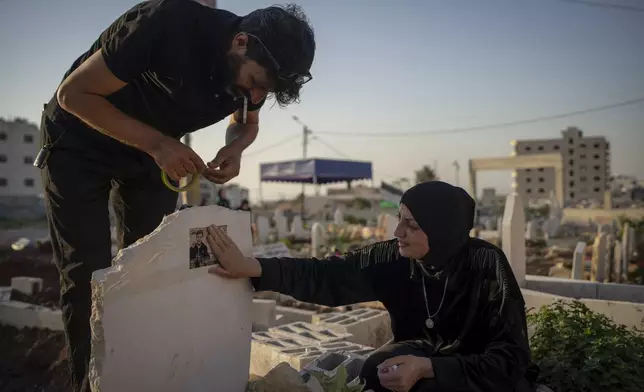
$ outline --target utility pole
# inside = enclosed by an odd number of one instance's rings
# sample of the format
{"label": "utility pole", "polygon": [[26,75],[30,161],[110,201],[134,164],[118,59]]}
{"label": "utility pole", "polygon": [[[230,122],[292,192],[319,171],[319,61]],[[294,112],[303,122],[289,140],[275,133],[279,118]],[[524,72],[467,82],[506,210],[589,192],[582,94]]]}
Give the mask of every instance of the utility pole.
{"label": "utility pole", "polygon": [[[309,141],[309,136],[313,132],[295,115],[291,118],[299,124],[302,125],[302,135],[303,139],[302,148],[303,146],[302,155],[302,159],[305,160],[307,159],[307,149]],[[305,221],[305,185],[306,184],[302,183],[301,198],[301,212],[302,220]]]}
{"label": "utility pole", "polygon": [[452,164],[455,170],[455,185],[458,186],[459,186],[459,177],[460,166],[458,162],[458,161],[454,160]]}

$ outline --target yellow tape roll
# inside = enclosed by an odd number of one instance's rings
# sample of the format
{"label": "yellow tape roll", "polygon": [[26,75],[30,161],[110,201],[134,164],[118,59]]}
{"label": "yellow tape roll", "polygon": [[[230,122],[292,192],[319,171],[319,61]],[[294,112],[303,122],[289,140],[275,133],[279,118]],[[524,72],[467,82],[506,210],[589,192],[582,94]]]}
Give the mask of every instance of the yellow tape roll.
{"label": "yellow tape roll", "polygon": [[193,176],[189,183],[186,186],[182,187],[176,187],[170,183],[170,180],[167,175],[164,171],[161,171],[161,175],[163,184],[169,189],[176,192],[183,192],[187,190],[198,180],[199,176],[198,174]]}

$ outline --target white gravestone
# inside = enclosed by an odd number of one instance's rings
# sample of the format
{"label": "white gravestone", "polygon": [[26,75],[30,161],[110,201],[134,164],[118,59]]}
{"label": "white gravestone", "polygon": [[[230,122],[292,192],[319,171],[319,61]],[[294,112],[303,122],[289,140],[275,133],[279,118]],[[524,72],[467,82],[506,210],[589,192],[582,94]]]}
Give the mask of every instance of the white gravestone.
{"label": "white gravestone", "polygon": [[344,218],[344,214],[341,208],[337,207],[334,213],[333,221],[334,219],[334,224],[340,226],[345,224]]}
{"label": "white gravestone", "polygon": [[311,233],[311,256],[315,258],[321,257],[320,249],[322,245],[326,243],[326,235],[325,230],[323,225],[316,221],[312,226]]}
{"label": "white gravestone", "polygon": [[290,234],[296,238],[308,238],[309,234],[304,228],[301,216],[296,214],[293,218],[291,226]]}
{"label": "white gravestone", "polygon": [[254,248],[253,253],[253,257],[260,258],[288,258],[292,257],[289,248],[282,242],[271,244],[258,246]]}
{"label": "white gravestone", "polygon": [[536,240],[537,238],[537,222],[533,221],[529,221],[526,225],[526,229],[525,238],[529,240]]}
{"label": "white gravestone", "polygon": [[593,255],[591,267],[591,281],[600,282],[604,282],[606,277],[605,273],[608,245],[608,239],[606,234],[602,233],[596,237],[593,246]]}
{"label": "white gravestone", "polygon": [[92,278],[92,311],[91,320],[92,352],[89,371],[92,392],[135,391],[244,391],[248,380],[252,323],[252,289],[248,280],[227,280],[208,273],[208,266],[214,264],[214,257],[208,248],[202,253],[203,228],[213,224],[225,226],[228,234],[237,244],[244,255],[253,256],[249,212],[231,210],[216,206],[205,206],[186,209],[166,216],[155,231],[124,250],[114,259],[112,267],[94,272]]}
{"label": "white gravestone", "polygon": [[578,242],[574,250],[573,257],[572,278],[575,280],[579,280],[583,279],[585,258],[586,242]]}
{"label": "white gravestone", "polygon": [[621,283],[623,280],[623,272],[622,268],[623,264],[622,257],[623,259],[623,254],[621,241],[617,240],[615,242],[613,254],[614,281],[617,283]]}
{"label": "white gravestone", "polygon": [[526,270],[526,257],[525,236],[524,232],[525,228],[525,219],[523,203],[519,194],[515,192],[507,195],[503,217],[502,232],[502,248],[511,265],[513,272],[520,287],[524,286]]}
{"label": "white gravestone", "polygon": [[270,231],[270,223],[268,218],[264,216],[258,216],[256,221],[257,233],[257,237],[260,244],[264,244],[268,242]]}
{"label": "white gravestone", "polygon": [[277,233],[277,234],[279,240],[284,239],[288,236],[288,229],[287,220],[285,216],[280,212],[276,212],[274,216]]}

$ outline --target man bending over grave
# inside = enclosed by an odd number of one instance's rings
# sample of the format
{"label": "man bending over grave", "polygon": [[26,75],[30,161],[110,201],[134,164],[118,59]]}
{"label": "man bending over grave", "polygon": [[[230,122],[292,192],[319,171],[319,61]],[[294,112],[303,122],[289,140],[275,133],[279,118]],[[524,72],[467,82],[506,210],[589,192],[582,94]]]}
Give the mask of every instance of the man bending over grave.
{"label": "man bending over grave", "polygon": [[[225,183],[239,174],[242,153],[258,135],[259,111],[269,94],[282,106],[298,101],[302,85],[311,79],[310,71],[315,51],[314,33],[298,6],[264,8],[242,17],[186,0],[149,0],[136,5],[121,16],[71,66],[50,102],[45,106],[41,126],[43,147],[35,163],[41,169],[54,257],[61,274],[61,302],[68,344],[73,390],[88,390],[86,371],[90,355],[90,282],[92,271],[111,266],[110,221],[107,207],[111,190],[116,212],[119,248],[127,247],[156,228],[164,216],[176,210],[177,194],[162,184],[161,171],[176,181],[185,176],[199,174],[216,183]],[[192,149],[179,141],[182,136],[223,120],[231,114],[224,145],[207,165]]]}
{"label": "man bending over grave", "polygon": [[463,189],[438,181],[420,183],[403,194],[399,209],[399,221],[394,233],[396,239],[377,243],[342,256],[332,256],[325,259],[259,258],[244,257],[229,237],[214,226],[209,227],[207,241],[220,264],[208,270],[225,278],[249,278],[257,291],[273,291],[292,296],[299,300],[333,307],[371,301],[381,301],[390,313],[394,341],[370,355],[363,368],[361,375],[366,382],[365,390],[405,392],[409,391],[422,392],[526,392],[535,390],[534,382],[538,371],[531,363],[523,296],[504,253],[498,248],[482,240],[468,237],[473,225],[475,202]]}

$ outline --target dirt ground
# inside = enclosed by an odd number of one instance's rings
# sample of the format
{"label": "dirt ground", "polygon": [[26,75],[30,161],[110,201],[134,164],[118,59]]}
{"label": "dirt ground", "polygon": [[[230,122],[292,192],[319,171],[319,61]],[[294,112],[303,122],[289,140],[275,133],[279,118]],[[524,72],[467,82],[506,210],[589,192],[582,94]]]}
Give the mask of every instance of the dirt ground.
{"label": "dirt ground", "polygon": [[[66,353],[64,333],[32,328],[19,329],[9,326],[0,325],[0,392],[61,392],[69,391]],[[35,249],[30,249],[19,252],[0,250],[0,286],[9,286],[11,278],[17,276],[28,276],[43,278],[43,291],[33,296],[27,296],[16,291],[12,292],[12,299],[55,308],[59,308],[59,282],[57,269],[51,262],[51,254],[43,253]]]}

